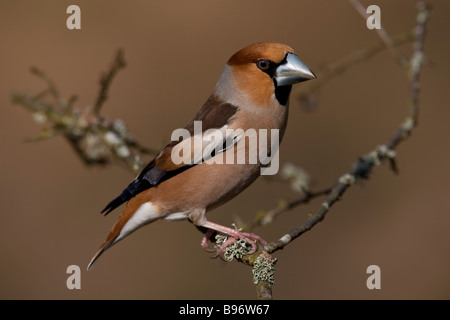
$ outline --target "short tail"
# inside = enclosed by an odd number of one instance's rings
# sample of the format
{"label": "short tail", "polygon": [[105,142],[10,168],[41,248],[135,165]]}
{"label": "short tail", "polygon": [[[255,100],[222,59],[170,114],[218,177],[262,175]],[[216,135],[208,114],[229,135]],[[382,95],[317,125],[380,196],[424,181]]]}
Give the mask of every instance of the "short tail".
{"label": "short tail", "polygon": [[92,267],[96,260],[102,255],[104,251],[111,247],[115,244],[121,239],[120,236],[120,231],[123,226],[123,222],[119,219],[115,224],[103,243],[97,251],[89,263],[87,267],[88,272]]}
{"label": "short tail", "polygon": [[139,228],[156,220],[162,217],[158,206],[152,204],[150,201],[144,202],[140,199],[135,198],[128,202],[124,210],[103,243],[95,254],[88,265],[87,270],[91,269],[96,260],[100,257],[103,252]]}

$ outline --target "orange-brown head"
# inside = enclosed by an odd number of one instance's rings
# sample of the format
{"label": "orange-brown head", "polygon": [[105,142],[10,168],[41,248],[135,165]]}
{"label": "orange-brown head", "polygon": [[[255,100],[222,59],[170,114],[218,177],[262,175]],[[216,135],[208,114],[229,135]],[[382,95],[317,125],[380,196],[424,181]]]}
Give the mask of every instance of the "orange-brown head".
{"label": "orange-brown head", "polygon": [[261,106],[270,106],[275,98],[280,104],[286,105],[292,84],[303,81],[316,78],[314,74],[298,57],[290,46],[284,44],[272,42],[261,42],[249,46],[242,49],[237,52],[228,60],[227,65],[231,70],[224,70],[224,73],[230,72],[234,87],[249,97],[254,104]]}

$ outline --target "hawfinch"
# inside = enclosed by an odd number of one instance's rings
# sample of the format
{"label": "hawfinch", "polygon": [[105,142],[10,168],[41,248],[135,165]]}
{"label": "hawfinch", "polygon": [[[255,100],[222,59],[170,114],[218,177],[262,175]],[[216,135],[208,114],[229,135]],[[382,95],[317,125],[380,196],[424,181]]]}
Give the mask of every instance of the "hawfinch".
{"label": "hawfinch", "polygon": [[[107,237],[88,265],[88,270],[103,252],[139,228],[159,219],[174,220],[188,220],[205,234],[201,244],[206,249],[213,234],[223,234],[229,237],[216,252],[223,253],[228,245],[240,238],[251,244],[254,251],[256,240],[264,245],[268,244],[259,236],[223,226],[207,220],[206,213],[232,199],[251,184],[268,164],[266,155],[275,153],[284,134],[288,116],[288,102],[292,84],[316,78],[313,72],[300,60],[291,47],[280,43],[262,42],[245,47],[233,55],[227,62],[211,95],[202,107],[173,140],[161,150],[119,196],[110,202],[101,213],[107,214],[125,202],[126,206]],[[252,158],[255,153],[261,157]],[[260,153],[263,146],[266,150]]]}

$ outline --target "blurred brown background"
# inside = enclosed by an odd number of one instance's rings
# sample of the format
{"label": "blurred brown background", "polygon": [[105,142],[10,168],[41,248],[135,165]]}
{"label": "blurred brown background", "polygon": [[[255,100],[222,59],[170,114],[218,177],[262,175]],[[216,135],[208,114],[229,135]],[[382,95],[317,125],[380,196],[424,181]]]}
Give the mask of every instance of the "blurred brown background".
{"label": "blurred brown background", "polygon": [[[0,85],[2,155],[1,159],[0,206],[0,299],[252,299],[256,297],[250,268],[236,262],[228,263],[211,259],[200,247],[201,234],[187,222],[158,222],[141,229],[106,253],[89,273],[85,271],[88,262],[108,233],[119,212],[103,217],[98,212],[134,178],[122,167],[86,168],[61,137],[37,143],[25,143],[24,139],[37,135],[40,129],[26,110],[10,102],[13,90],[37,93],[46,85],[28,71],[36,65],[53,78],[64,96],[78,95],[77,107],[93,106],[97,95],[99,74],[108,68],[117,49],[123,47],[128,65],[115,79],[102,114],[112,119],[122,118],[136,138],[148,146],[158,147],[167,142],[173,129],[184,125],[210,94],[226,60],[237,50],[251,43],[267,40],[284,42],[295,48],[301,59],[320,75],[321,68],[354,51],[378,41],[376,34],[366,28],[365,22],[347,1],[236,1],[0,1],[1,76]],[[274,256],[279,259],[273,296],[277,299],[450,299],[450,199],[448,195],[450,153],[449,102],[450,43],[448,22],[450,2],[445,0],[430,1],[434,8],[426,41],[426,53],[433,63],[423,70],[420,103],[420,122],[412,137],[398,148],[399,176],[394,176],[387,166],[377,167],[368,183],[352,188],[319,225]],[[312,112],[305,112],[296,100],[301,84],[293,90],[288,130],[280,151],[280,163],[293,162],[313,175],[315,188],[331,186],[341,174],[349,171],[355,159],[389,138],[406,114],[407,82],[404,74],[387,51],[370,60],[357,65],[321,89],[319,106]],[[286,184],[260,179],[236,199],[209,214],[210,220],[230,225],[233,213],[249,220],[259,209],[271,209],[282,198],[293,199],[296,195]],[[415,1],[377,1],[362,3],[380,5],[382,24],[391,35],[410,30],[415,25]],[[318,201],[283,215],[271,226],[254,230],[268,240],[274,240],[306,219],[308,213],[318,207]],[[80,5],[82,29],[78,31],[66,29],[66,8],[71,4]],[[368,290],[366,268],[373,263],[381,267],[381,290]],[[66,268],[73,264],[81,266],[81,290],[68,290]],[[408,45],[402,51],[410,53]]]}

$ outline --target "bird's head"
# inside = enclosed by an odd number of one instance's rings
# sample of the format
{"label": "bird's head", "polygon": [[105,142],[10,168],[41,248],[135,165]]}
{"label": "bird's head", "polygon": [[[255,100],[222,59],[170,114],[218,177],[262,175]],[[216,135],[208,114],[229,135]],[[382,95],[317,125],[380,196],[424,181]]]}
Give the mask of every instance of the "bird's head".
{"label": "bird's head", "polygon": [[230,72],[226,80],[233,82],[234,87],[249,97],[252,102],[260,106],[270,105],[275,98],[282,105],[286,105],[292,85],[296,83],[316,78],[315,74],[301,61],[292,48],[284,44],[272,42],[261,42],[249,46],[242,49],[237,52],[228,60],[225,72]]}

